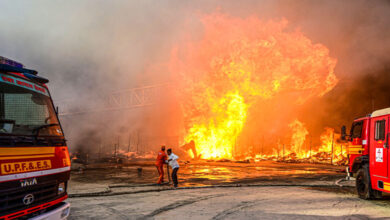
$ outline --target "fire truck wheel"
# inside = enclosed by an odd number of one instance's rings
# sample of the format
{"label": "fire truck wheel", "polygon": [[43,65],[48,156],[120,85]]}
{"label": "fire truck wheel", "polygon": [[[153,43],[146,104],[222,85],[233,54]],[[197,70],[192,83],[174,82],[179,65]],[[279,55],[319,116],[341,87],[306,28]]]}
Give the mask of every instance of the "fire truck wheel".
{"label": "fire truck wheel", "polygon": [[370,187],[368,183],[369,183],[368,178],[368,173],[364,171],[366,170],[363,168],[362,168],[358,170],[356,177],[356,189],[359,197],[363,199],[370,199],[370,195],[369,190]]}
{"label": "fire truck wheel", "polygon": [[359,169],[356,175],[356,186],[357,192],[359,197],[363,199],[370,199],[381,198],[381,192],[376,190],[373,190],[371,187],[369,174],[368,170],[368,166],[363,166],[363,167]]}

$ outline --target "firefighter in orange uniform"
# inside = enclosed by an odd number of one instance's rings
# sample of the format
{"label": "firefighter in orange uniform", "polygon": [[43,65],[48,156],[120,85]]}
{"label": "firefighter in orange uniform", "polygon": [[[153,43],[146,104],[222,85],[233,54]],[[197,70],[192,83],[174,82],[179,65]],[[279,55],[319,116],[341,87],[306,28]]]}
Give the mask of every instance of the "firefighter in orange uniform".
{"label": "firefighter in orange uniform", "polygon": [[166,159],[167,161],[167,156],[165,152],[165,146],[162,146],[160,151],[158,153],[156,162],[156,166],[159,174],[159,178],[157,184],[162,184],[164,181],[164,173],[163,164],[164,166]]}

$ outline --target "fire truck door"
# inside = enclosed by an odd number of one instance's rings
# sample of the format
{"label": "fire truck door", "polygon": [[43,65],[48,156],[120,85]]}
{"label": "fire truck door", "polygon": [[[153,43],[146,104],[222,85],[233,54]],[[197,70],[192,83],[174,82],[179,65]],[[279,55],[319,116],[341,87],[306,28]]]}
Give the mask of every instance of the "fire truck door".
{"label": "fire truck door", "polygon": [[388,156],[389,142],[388,138],[389,126],[389,116],[382,116],[373,119],[371,131],[372,136],[371,141],[370,158],[371,174],[377,176],[388,177]]}

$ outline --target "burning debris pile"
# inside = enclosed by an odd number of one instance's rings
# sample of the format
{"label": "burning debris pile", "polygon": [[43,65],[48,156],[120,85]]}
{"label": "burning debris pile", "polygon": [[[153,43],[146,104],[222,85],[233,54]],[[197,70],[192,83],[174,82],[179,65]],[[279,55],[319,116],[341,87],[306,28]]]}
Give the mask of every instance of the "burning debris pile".
{"label": "burning debris pile", "polygon": [[[216,13],[203,16],[201,20],[204,28],[202,36],[199,40],[186,42],[177,46],[173,51],[170,63],[171,71],[181,87],[178,92],[184,116],[185,133],[183,142],[188,143],[194,140],[197,154],[189,153],[193,158],[212,159],[231,159],[248,153],[248,148],[239,148],[237,143],[246,138],[243,132],[254,108],[258,114],[264,115],[264,120],[255,124],[262,128],[262,135],[270,136],[271,130],[277,128],[284,129],[282,125],[273,124],[269,123],[270,118],[281,118],[277,114],[293,115],[296,109],[311,99],[322,96],[334,88],[338,81],[335,75],[334,70],[337,60],[329,56],[329,50],[323,45],[314,43],[298,30],[291,31],[286,19],[265,21],[252,17],[242,18]],[[291,143],[288,148],[279,142],[275,142],[272,153],[261,155],[250,155],[251,158],[275,157],[296,159],[311,158],[327,158],[329,151],[329,139],[321,140],[322,144],[317,151],[304,149],[303,145],[309,132],[299,120],[291,118],[285,127],[292,132]],[[277,140],[285,137],[279,134]],[[336,155],[335,160],[342,156]]]}
{"label": "burning debris pile", "polygon": [[340,134],[336,133],[333,128],[325,128],[325,130],[320,137],[321,144],[318,146],[311,146],[311,141],[308,142],[309,146],[304,146],[308,132],[301,122],[297,121],[294,121],[294,126],[298,126],[300,129],[294,131],[289,144],[283,144],[279,142],[276,147],[273,148],[273,154],[255,154],[250,150],[240,155],[235,155],[233,159],[251,162],[255,162],[267,160],[270,160],[286,162],[294,162],[321,163],[342,165],[346,164],[347,160],[348,144],[340,140]]}
{"label": "burning debris pile", "polygon": [[[347,161],[347,144],[340,141],[340,134],[336,134],[333,128],[325,128],[325,130],[320,137],[321,145],[312,148],[310,140],[308,151],[303,145],[308,134],[307,130],[303,127],[300,127],[300,129],[295,131],[291,138],[291,150],[283,150],[281,155],[281,146],[278,147],[278,150],[274,150],[274,154],[270,156],[266,156],[262,158],[275,158],[279,160],[295,162],[314,162],[318,163],[345,164]],[[301,140],[300,141],[297,146],[297,140]],[[299,125],[302,126],[301,122]],[[304,148],[306,150],[301,150]]]}

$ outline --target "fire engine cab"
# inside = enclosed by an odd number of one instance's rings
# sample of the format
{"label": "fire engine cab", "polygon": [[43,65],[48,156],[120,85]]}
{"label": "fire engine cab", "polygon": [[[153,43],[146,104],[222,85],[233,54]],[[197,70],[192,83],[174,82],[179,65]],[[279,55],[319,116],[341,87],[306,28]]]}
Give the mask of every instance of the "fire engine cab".
{"label": "fire engine cab", "polygon": [[70,159],[62,129],[47,86],[48,80],[39,76],[36,71],[24,68],[22,64],[0,56],[0,220],[17,219],[66,219],[69,214],[69,204],[64,201],[67,197],[67,183],[70,173]]}
{"label": "fire engine cab", "polygon": [[371,114],[361,118],[355,119],[350,130],[350,134],[346,134],[346,130],[345,126],[342,126],[341,131],[343,140],[348,140],[349,144],[348,150],[349,160],[349,164],[347,168],[348,175],[353,175],[356,179],[356,189],[360,198],[367,199],[381,198],[383,192],[390,193],[390,180],[389,171],[390,167],[389,158],[389,138],[390,132],[389,128],[390,112],[390,108],[375,111]]}

